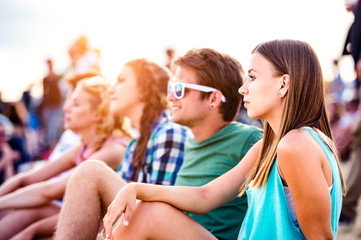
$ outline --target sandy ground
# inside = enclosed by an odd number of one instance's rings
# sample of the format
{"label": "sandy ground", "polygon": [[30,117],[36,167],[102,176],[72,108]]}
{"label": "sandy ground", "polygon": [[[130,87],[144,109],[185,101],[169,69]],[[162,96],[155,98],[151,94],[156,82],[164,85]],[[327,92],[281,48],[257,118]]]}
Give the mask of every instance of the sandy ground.
{"label": "sandy ground", "polygon": [[[339,228],[337,236],[337,240],[356,240],[361,239],[361,200],[359,200],[358,209],[358,215],[355,224],[352,228],[344,228],[343,226],[339,226]],[[346,178],[349,172],[350,166],[350,161],[346,161],[348,162],[342,162],[341,166],[343,173],[344,177]]]}

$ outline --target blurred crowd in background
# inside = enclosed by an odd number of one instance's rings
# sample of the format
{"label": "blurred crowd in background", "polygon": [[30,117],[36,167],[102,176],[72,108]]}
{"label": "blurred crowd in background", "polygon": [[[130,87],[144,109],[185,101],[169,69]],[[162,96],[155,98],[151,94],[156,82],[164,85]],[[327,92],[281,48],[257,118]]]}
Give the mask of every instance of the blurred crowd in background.
{"label": "blurred crowd in background", "polygon": [[[53,63],[54,59],[46,59],[47,73],[42,80],[43,94],[41,98],[35,98],[30,94],[31,90],[31,85],[28,90],[24,91],[20,100],[16,102],[0,102],[0,153],[1,159],[6,159],[8,161],[1,161],[0,166],[0,183],[15,174],[30,169],[36,160],[46,160],[58,141],[63,131],[63,111],[62,107],[66,96],[69,91],[69,85],[64,81],[72,75],[83,74],[89,72],[100,72],[99,64],[100,56],[100,51],[90,46],[87,36],[82,35],[68,48],[68,54],[70,59],[71,65],[60,73],[54,72]],[[5,158],[5,154],[10,157]]]}
{"label": "blurred crowd in background", "polygon": [[[8,145],[12,151],[12,160],[7,164],[1,164],[1,182],[14,174],[29,169],[32,165],[34,161],[47,159],[63,131],[63,113],[62,106],[68,91],[68,86],[65,82],[66,78],[74,74],[82,74],[90,71],[100,72],[100,50],[89,45],[89,42],[86,36],[82,35],[69,47],[68,53],[72,64],[62,72],[58,73],[54,72],[53,65],[53,59],[46,59],[45,63],[49,72],[43,79],[43,95],[40,99],[32,97],[29,90],[23,92],[21,100],[16,102],[0,102],[0,108],[1,112],[0,119],[0,124],[3,125],[0,129],[1,146],[0,150],[3,154]],[[358,91],[360,84],[356,79],[351,82],[347,82],[343,81],[339,72],[338,63],[339,59],[335,59],[333,63],[334,69],[334,80],[328,83],[327,94],[327,98],[330,121],[332,126],[336,144],[338,148],[343,161],[347,161],[349,156],[352,140],[352,129],[359,114],[358,106],[359,102]],[[245,109],[241,107],[237,120],[241,122],[260,127],[262,127],[261,121],[248,118]],[[170,68],[170,63],[176,54],[174,49],[166,49],[165,51],[168,61],[164,63],[166,67]],[[350,53],[346,41],[345,48],[341,51],[340,58]]]}

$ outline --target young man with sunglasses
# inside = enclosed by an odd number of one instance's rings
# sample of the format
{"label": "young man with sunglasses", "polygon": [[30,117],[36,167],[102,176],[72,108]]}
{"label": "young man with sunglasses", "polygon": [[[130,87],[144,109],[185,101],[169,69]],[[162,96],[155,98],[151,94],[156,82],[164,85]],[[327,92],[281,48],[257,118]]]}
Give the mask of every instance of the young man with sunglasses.
{"label": "young man with sunglasses", "polygon": [[[262,130],[233,121],[238,111],[241,99],[237,89],[243,84],[243,71],[241,66],[236,60],[225,54],[219,53],[211,49],[193,49],[174,62],[175,74],[168,86],[168,100],[172,102],[171,121],[189,127],[194,136],[189,134],[185,144],[185,152],[183,164],[177,175],[175,186],[200,186],[206,184],[234,167],[243,157],[252,145],[262,138]],[[115,239],[185,239],[194,224],[187,224],[196,220],[201,226],[209,231],[219,239],[236,239],[247,208],[246,195],[227,203],[205,214],[201,215],[171,211],[164,211],[169,209],[166,204],[139,203],[132,214],[131,220],[126,227],[120,223],[113,233]],[[112,224],[107,215],[103,218],[106,229]],[[172,218],[172,223],[165,220]],[[176,214],[184,215],[179,218]]]}
{"label": "young man with sunglasses", "polygon": [[[237,90],[243,83],[243,70],[238,61],[227,55],[219,53],[211,49],[192,49],[174,62],[175,73],[171,81],[168,85],[168,100],[172,103],[171,120],[181,125],[189,127],[194,136],[189,135],[185,144],[185,153],[183,165],[177,175],[175,186],[200,186],[206,184],[234,167],[257,141],[262,138],[262,130],[233,121],[239,109],[241,97]],[[187,213],[191,218],[199,223],[219,239],[236,239],[245,214],[247,209],[247,198],[243,196],[205,214],[200,215]],[[138,239],[138,235],[131,236]]]}
{"label": "young man with sunglasses", "polygon": [[[236,165],[248,151],[250,147],[262,137],[262,130],[233,121],[238,111],[240,104],[240,94],[236,91],[243,84],[243,70],[240,64],[234,59],[227,55],[219,53],[211,49],[193,49],[174,62],[175,74],[168,86],[168,100],[172,103],[171,120],[176,123],[189,127],[193,135],[186,139],[183,165],[178,173],[175,185],[199,186],[207,183],[221,175]],[[240,197],[206,214],[200,215],[188,214],[191,218],[185,217],[193,222],[192,218],[214,234],[220,239],[236,239],[247,207],[246,197]],[[138,234],[146,233],[142,229],[146,225],[160,233],[166,228],[171,227],[159,225],[157,219],[162,217],[162,211],[157,211],[156,207],[149,212],[140,204],[137,208],[140,215],[144,214],[148,217],[141,217],[122,230],[126,229],[130,235],[129,239],[143,239]],[[116,197],[108,195],[108,189],[118,181],[115,177],[112,182],[102,190],[103,194],[100,199]],[[65,239],[63,233],[57,232],[57,239]],[[172,227],[178,225],[173,223]],[[157,212],[156,217],[153,211]]]}

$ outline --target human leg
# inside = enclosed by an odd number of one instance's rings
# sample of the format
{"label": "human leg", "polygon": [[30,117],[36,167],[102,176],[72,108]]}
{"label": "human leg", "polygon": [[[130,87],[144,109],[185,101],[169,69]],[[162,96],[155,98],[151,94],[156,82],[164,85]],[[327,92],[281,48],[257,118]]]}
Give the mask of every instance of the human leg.
{"label": "human leg", "polygon": [[11,210],[1,210],[0,213],[0,220],[8,214]]}
{"label": "human leg", "polygon": [[99,226],[103,215],[106,213],[108,205],[112,202],[117,193],[126,183],[109,167],[104,163],[100,161],[87,160],[76,169],[69,180],[65,194],[65,200],[61,211],[55,236],[55,239],[95,239],[98,232]]}
{"label": "human leg", "polygon": [[355,219],[357,213],[356,210],[358,201],[361,194],[361,184],[360,186],[361,178],[361,120],[359,120],[356,127],[353,137],[353,145],[351,155],[351,169],[346,183],[347,187],[347,194],[343,201],[342,211],[340,221],[347,223],[352,223]]}
{"label": "human leg", "polygon": [[52,203],[45,206],[34,208],[18,209],[10,211],[7,215],[2,218],[0,222],[0,240],[6,240],[18,233],[31,224],[42,219],[55,214],[59,213],[60,208]]}
{"label": "human leg", "polygon": [[208,239],[206,240],[217,239],[211,233],[195,221],[181,211],[167,204],[158,202],[139,202],[137,205],[128,226],[125,226],[120,223],[115,229],[113,233],[114,235],[114,239],[156,239],[160,240],[164,239],[166,240],[171,239],[175,240],[180,239]]}
{"label": "human leg", "polygon": [[49,238],[51,239],[54,234],[56,225],[58,220],[59,214],[55,214],[55,215],[42,219],[30,225],[26,228],[11,238],[10,240],[29,240],[41,238]]}

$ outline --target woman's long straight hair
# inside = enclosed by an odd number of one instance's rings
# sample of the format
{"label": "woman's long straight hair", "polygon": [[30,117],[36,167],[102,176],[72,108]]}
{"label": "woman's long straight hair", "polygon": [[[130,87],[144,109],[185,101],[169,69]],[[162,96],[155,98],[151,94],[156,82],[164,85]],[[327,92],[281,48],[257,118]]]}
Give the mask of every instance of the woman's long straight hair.
{"label": "woman's long straight hair", "polygon": [[326,135],[323,139],[334,155],[337,161],[341,176],[341,179],[344,195],[346,190],[339,163],[338,153],[334,143],[332,134],[326,110],[324,92],[323,78],[320,64],[314,51],[310,45],[304,42],[295,40],[273,40],[275,41],[266,42],[256,46],[252,53],[259,53],[269,61],[273,66],[277,76],[282,76],[287,73],[290,78],[290,85],[287,93],[285,97],[285,105],[282,115],[279,135],[275,135],[267,121],[264,122],[264,135],[263,142],[257,162],[247,178],[249,181],[245,182],[241,188],[241,194],[243,194],[248,186],[257,187],[265,186],[271,169],[276,157],[277,146],[281,138],[285,136],[291,130],[307,126],[318,129]]}

